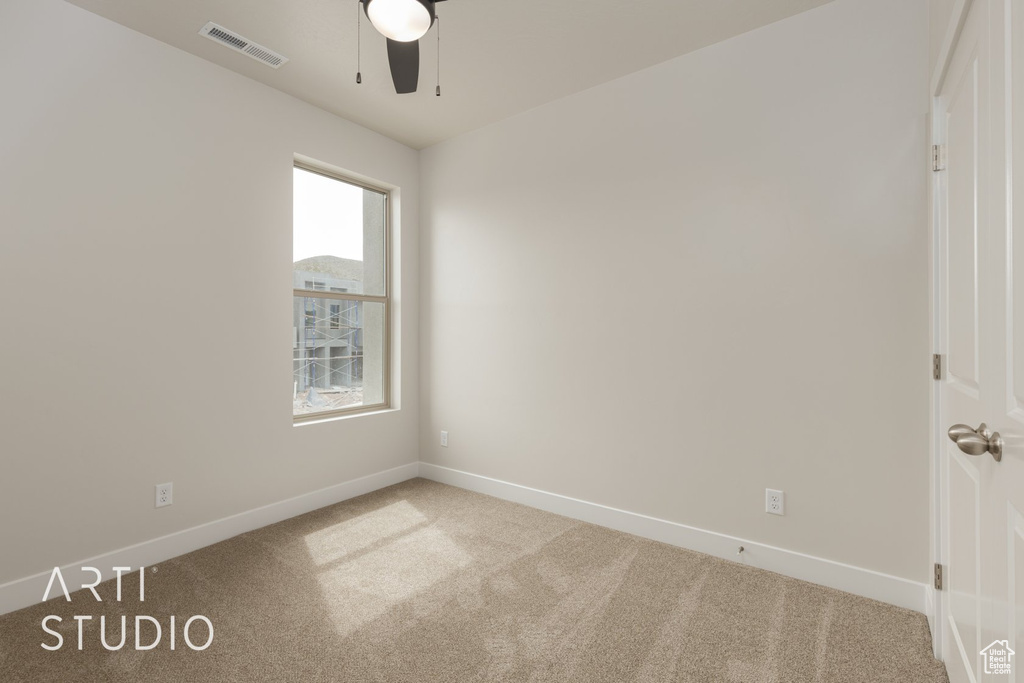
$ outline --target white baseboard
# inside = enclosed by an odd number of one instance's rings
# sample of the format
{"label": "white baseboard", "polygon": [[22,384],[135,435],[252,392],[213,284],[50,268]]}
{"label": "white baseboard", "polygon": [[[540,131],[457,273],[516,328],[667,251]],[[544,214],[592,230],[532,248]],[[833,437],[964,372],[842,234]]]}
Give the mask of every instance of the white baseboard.
{"label": "white baseboard", "polygon": [[[150,566],[243,533],[420,476],[432,480],[526,505],[557,514],[764,569],[924,613],[934,633],[934,595],[927,585],[865,569],[705,530],[419,461],[325,488],[101,555],[62,566],[61,570],[70,590],[93,578],[93,574],[82,574],[81,566],[96,567],[106,579],[114,576],[112,568]],[[0,585],[0,614],[31,606],[41,600],[53,569]],[[741,544],[745,549],[742,556],[737,556],[737,548]]]}
{"label": "white baseboard", "polygon": [[[62,566],[61,571],[71,592],[81,586],[84,580],[90,582],[94,580],[94,574],[81,572],[81,566],[95,567],[101,571],[104,579],[114,577],[113,567],[147,567],[238,535],[302,514],[417,477],[419,463],[410,463],[231,516],[101,555]],[[0,615],[38,603],[44,595],[53,568],[45,572],[0,585]],[[50,597],[62,594],[57,584]]]}
{"label": "white baseboard", "polygon": [[939,625],[937,617],[937,606],[936,602],[938,598],[935,589],[931,586],[926,584],[924,588],[925,592],[924,603],[924,613],[927,619],[933,647],[933,654],[936,659],[941,659],[941,634],[936,631]]}
{"label": "white baseboard", "polygon": [[[927,614],[927,585],[866,569],[655,518],[432,464],[421,462],[419,473],[421,477],[522,504],[557,514],[733,561],[737,561],[788,576]],[[745,548],[742,556],[736,553],[741,544]]]}

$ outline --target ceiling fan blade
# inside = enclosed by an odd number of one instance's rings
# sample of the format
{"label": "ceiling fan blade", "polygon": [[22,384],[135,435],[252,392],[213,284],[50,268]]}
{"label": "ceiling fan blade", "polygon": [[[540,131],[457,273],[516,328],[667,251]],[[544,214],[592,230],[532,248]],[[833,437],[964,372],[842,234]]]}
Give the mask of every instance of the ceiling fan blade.
{"label": "ceiling fan blade", "polygon": [[414,93],[417,89],[419,70],[419,41],[401,42],[387,39],[387,48],[391,72],[396,91],[400,94]]}

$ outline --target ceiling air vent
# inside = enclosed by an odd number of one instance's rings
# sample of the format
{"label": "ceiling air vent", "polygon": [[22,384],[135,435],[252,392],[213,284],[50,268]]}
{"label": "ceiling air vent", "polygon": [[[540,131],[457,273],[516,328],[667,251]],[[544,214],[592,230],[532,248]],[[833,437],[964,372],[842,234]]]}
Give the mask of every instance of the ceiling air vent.
{"label": "ceiling air vent", "polygon": [[199,34],[244,54],[273,68],[277,69],[289,60],[285,57],[271,50],[253,42],[227,29],[210,21],[200,30]]}

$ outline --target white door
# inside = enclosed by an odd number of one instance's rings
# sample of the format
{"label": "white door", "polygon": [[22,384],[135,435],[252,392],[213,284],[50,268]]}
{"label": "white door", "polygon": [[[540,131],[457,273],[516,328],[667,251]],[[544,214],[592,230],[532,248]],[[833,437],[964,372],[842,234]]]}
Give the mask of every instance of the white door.
{"label": "white door", "polygon": [[[938,221],[937,320],[945,370],[939,388],[939,460],[940,554],[945,576],[935,637],[942,639],[942,654],[952,683],[991,681],[1024,682],[1024,671],[1014,655],[1011,674],[994,674],[999,643],[985,655],[981,651],[997,640],[1024,657],[1024,22],[1024,0],[968,0],[967,17],[952,54],[934,111],[936,136],[945,143],[946,169],[937,174]],[[977,430],[983,422],[989,429],[983,433],[961,432],[958,444],[944,433],[958,422]],[[993,432],[1002,436],[1001,461],[983,447],[999,451]],[[1021,209],[1014,219],[1011,205],[1019,196]],[[1011,169],[1019,159],[1020,174],[1014,179]]]}

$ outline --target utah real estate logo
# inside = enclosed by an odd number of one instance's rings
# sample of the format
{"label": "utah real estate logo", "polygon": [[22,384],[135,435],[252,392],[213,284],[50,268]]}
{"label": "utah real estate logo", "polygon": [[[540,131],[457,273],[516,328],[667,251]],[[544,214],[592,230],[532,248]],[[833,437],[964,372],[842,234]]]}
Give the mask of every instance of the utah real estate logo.
{"label": "utah real estate logo", "polygon": [[992,675],[1010,675],[1012,668],[1012,658],[1015,653],[1009,646],[1008,640],[997,640],[979,652],[984,657],[984,673]]}

